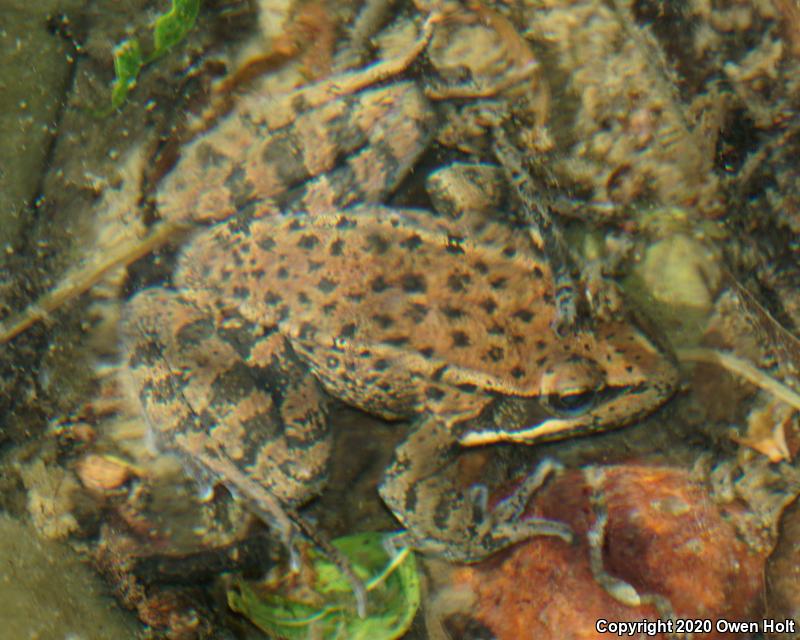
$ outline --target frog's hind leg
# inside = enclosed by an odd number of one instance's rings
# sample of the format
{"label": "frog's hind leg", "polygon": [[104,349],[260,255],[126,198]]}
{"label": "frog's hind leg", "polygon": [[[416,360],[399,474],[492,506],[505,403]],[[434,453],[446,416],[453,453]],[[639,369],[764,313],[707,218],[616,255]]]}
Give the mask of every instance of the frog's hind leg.
{"label": "frog's hind leg", "polygon": [[122,328],[131,381],[157,443],[165,450],[176,453],[185,465],[209,480],[223,482],[253,510],[291,550],[296,533],[302,532],[327,553],[351,583],[361,616],[366,612],[366,589],[342,554],[296,511],[296,507],[317,493],[325,479],[331,444],[327,420],[327,397],[305,365],[296,357],[287,342],[277,334],[255,335],[257,329],[230,313],[223,321],[172,290],[153,288],[137,294],[127,306]]}
{"label": "frog's hind leg", "polygon": [[[258,506],[278,535],[288,542],[293,528],[282,505],[301,504],[322,488],[330,449],[324,395],[301,363],[284,351],[267,360],[262,354],[259,366],[248,361],[246,326],[231,320],[220,326],[213,316],[173,291],[156,288],[141,292],[127,304],[122,330],[133,390],[141,405],[157,448],[176,454],[186,466],[207,482],[219,481]],[[297,415],[298,394],[320,402],[306,405],[301,426],[284,420],[284,415]],[[289,393],[284,393],[284,382],[290,376],[297,376]]]}
{"label": "frog's hind leg", "polygon": [[431,416],[424,421],[397,450],[380,491],[382,498],[408,530],[398,539],[400,543],[459,562],[479,561],[508,546],[536,535],[553,535],[569,541],[571,537],[570,528],[561,523],[538,518],[521,518],[526,504],[554,469],[545,465],[536,471],[510,496],[493,507],[488,506],[488,489],[483,485],[461,486],[456,459],[460,448],[453,436],[453,424],[444,418]]}

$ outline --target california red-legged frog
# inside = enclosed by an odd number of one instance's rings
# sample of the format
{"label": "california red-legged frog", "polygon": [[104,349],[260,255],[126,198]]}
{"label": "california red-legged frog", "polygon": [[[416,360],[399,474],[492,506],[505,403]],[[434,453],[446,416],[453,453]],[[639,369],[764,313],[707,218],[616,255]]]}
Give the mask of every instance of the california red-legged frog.
{"label": "california red-legged frog", "polygon": [[519,507],[542,480],[536,473],[510,499],[489,511],[476,490],[458,486],[452,463],[461,446],[506,441],[530,443],[618,427],[652,411],[669,397],[676,383],[675,368],[649,337],[625,319],[599,320],[590,327],[557,334],[553,271],[536,234],[500,213],[472,209],[450,217],[423,210],[393,209],[381,204],[413,165],[434,130],[434,110],[414,84],[400,81],[376,88],[327,82],[278,101],[244,99],[217,127],[193,141],[159,188],[156,200],[161,216],[205,223],[183,249],[171,286],[143,290],[128,303],[123,329],[134,386],[160,447],[178,453],[195,471],[234,488],[287,540],[295,527],[285,508],[302,503],[321,489],[330,446],[326,415],[332,402],[340,401],[384,418],[413,420],[413,432],[397,450],[379,492],[418,548],[461,560],[476,560],[537,532],[568,536],[562,524],[536,520],[519,521]]}

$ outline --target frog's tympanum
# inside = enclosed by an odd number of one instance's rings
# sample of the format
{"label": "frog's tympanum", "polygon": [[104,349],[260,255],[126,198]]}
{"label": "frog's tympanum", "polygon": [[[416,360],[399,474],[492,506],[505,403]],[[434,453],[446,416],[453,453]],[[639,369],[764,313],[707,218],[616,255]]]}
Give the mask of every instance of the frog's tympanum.
{"label": "frog's tympanum", "polygon": [[598,321],[586,328],[558,335],[552,270],[536,235],[501,212],[469,210],[453,215],[385,207],[381,203],[413,165],[434,130],[434,111],[414,83],[399,82],[345,93],[303,90],[281,101],[245,99],[211,131],[189,143],[175,169],[163,180],[155,199],[162,217],[205,224],[183,249],[171,286],[143,290],[127,304],[123,329],[132,381],[159,447],[176,453],[198,474],[224,483],[248,501],[288,541],[294,526],[286,511],[320,492],[330,451],[327,412],[338,400],[380,417],[412,421],[412,433],[397,450],[379,493],[405,527],[413,546],[459,560],[475,560],[538,532],[567,536],[568,530],[557,522],[518,519],[521,508],[544,474],[535,472],[509,499],[489,510],[480,490],[458,485],[453,462],[461,447],[504,441],[531,443],[598,431],[626,424],[653,410],[671,395],[676,379],[674,367],[644,333],[623,319]]}

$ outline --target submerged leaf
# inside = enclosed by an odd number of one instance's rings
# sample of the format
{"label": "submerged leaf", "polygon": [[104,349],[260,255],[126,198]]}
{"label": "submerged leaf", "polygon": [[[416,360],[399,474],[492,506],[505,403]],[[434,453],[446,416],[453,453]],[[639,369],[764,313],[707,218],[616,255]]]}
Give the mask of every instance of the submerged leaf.
{"label": "submerged leaf", "polygon": [[148,62],[164,55],[170,48],[182,41],[193,27],[200,9],[200,0],[173,0],[171,10],[157,18],[154,24],[154,36],[155,50],[152,55],[148,58]]}
{"label": "submerged leaf", "polygon": [[337,539],[333,543],[351,562],[356,573],[366,581],[369,595],[367,617],[361,618],[357,615],[355,599],[349,581],[331,561],[316,553],[312,558],[314,581],[304,589],[291,594],[263,593],[244,581],[240,581],[229,590],[227,595],[230,608],[244,615],[271,637],[299,640],[311,639],[393,640],[403,635],[410,626],[420,602],[420,585],[414,555],[407,550],[402,551],[393,559],[387,554],[383,544],[386,534],[364,533]]}
{"label": "submerged leaf", "polygon": [[124,41],[114,48],[114,60],[115,80],[112,86],[111,99],[111,110],[116,109],[124,103],[130,90],[135,87],[140,69],[143,65],[140,45],[136,39]]}
{"label": "submerged leaf", "polygon": [[199,12],[201,0],[172,0],[171,10],[159,16],[153,24],[154,51],[146,59],[142,57],[141,47],[138,40],[132,38],[122,42],[114,48],[114,61],[115,79],[112,86],[111,105],[109,110],[99,115],[106,115],[124,104],[128,94],[135,86],[142,67],[165,55],[170,49],[182,41],[193,27]]}

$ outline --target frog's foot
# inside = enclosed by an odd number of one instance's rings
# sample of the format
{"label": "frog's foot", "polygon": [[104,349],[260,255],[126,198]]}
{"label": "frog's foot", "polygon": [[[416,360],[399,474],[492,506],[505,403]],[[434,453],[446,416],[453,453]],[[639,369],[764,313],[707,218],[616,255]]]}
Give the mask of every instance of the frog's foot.
{"label": "frog's foot", "polygon": [[673,620],[677,618],[670,599],[658,593],[639,593],[633,585],[609,573],[604,566],[603,553],[606,543],[605,537],[608,520],[608,512],[604,494],[605,474],[602,467],[589,467],[584,470],[584,476],[588,485],[592,490],[590,501],[595,522],[587,533],[590,567],[594,581],[608,594],[623,605],[630,607],[653,606],[658,612],[660,618]]}
{"label": "frog's foot", "polygon": [[452,464],[459,447],[452,443],[452,432],[444,421],[434,419],[427,422],[397,449],[395,461],[389,469],[380,490],[383,499],[407,529],[406,533],[393,542],[459,562],[479,561],[504,548],[533,536],[554,535],[570,542],[572,533],[565,524],[544,519],[521,517],[529,500],[558,466],[547,460],[508,497],[493,507],[489,507],[488,490],[479,484],[465,490],[459,487],[457,465]]}
{"label": "frog's foot", "polygon": [[[349,560],[341,551],[332,544],[330,540],[311,523],[295,510],[289,510],[288,515],[297,526],[299,530],[321,550],[329,561],[333,563],[345,577],[351,587],[356,603],[356,611],[360,618],[365,618],[367,614],[367,590],[363,581],[358,577]],[[290,557],[297,552],[293,540],[289,542]]]}
{"label": "frog's foot", "polygon": [[523,482],[512,494],[498,503],[493,508],[489,507],[489,492],[487,487],[481,484],[472,486],[467,492],[474,516],[477,545],[473,544],[475,557],[466,560],[478,560],[508,546],[535,536],[558,536],[568,543],[572,542],[572,531],[566,524],[548,519],[534,517],[522,518],[529,500],[543,485],[551,474],[561,469],[561,465],[549,459],[542,462]]}

